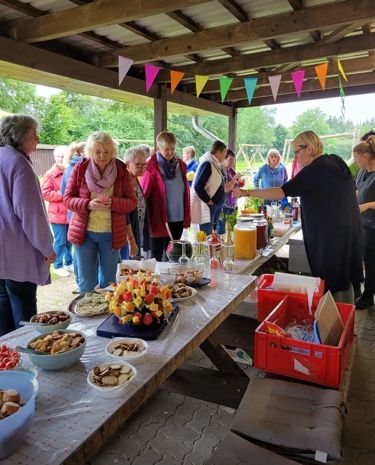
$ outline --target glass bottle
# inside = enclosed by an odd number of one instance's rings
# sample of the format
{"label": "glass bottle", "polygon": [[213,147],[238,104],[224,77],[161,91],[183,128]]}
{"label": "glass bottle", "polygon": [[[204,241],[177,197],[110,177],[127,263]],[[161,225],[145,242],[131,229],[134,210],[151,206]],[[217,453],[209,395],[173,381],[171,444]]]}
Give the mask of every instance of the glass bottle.
{"label": "glass bottle", "polygon": [[231,235],[231,226],[229,222],[227,221],[225,225],[225,237],[223,245],[222,243],[223,259],[223,267],[224,271],[229,271],[233,270],[234,266],[234,247]]}
{"label": "glass bottle", "polygon": [[213,231],[209,242],[210,254],[210,265],[211,269],[220,269],[220,262],[221,246],[221,242],[218,234],[215,229]]}

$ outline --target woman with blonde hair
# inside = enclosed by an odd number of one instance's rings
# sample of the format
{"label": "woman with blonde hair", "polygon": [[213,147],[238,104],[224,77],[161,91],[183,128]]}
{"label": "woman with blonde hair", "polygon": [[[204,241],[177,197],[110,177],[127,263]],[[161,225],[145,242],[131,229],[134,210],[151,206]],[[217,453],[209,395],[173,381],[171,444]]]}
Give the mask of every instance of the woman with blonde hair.
{"label": "woman with blonde hair", "polygon": [[127,243],[127,235],[126,214],[136,208],[137,203],[132,182],[125,164],[117,159],[117,145],[109,134],[101,131],[97,131],[90,135],[85,146],[86,157],[75,166],[69,179],[64,196],[64,201],[67,207],[73,214],[69,227],[68,238],[75,246],[75,252],[77,259],[79,286],[81,293],[93,290],[97,284],[98,276],[97,269],[99,264],[99,287],[103,288],[115,281],[117,266],[119,259],[119,250]]}
{"label": "woman with blonde hair", "polygon": [[325,281],[326,289],[331,291],[337,301],[354,301],[352,283],[363,281],[360,214],[356,197],[354,182],[349,169],[344,161],[338,155],[323,155],[323,145],[319,137],[313,131],[306,131],[299,134],[292,142],[294,152],[303,168],[294,178],[279,187],[264,189],[245,190],[240,189],[235,192],[236,197],[250,196],[273,200],[279,200],[286,196],[301,197],[302,226],[306,251],[311,270],[313,275],[321,278]]}
{"label": "woman with blonde hair", "polygon": [[369,135],[366,140],[356,145],[353,149],[353,156],[360,169],[356,179],[358,201],[361,214],[363,240],[364,258],[365,276],[364,291],[361,297],[357,300],[356,305],[357,309],[365,309],[374,305],[375,285],[375,135]]}

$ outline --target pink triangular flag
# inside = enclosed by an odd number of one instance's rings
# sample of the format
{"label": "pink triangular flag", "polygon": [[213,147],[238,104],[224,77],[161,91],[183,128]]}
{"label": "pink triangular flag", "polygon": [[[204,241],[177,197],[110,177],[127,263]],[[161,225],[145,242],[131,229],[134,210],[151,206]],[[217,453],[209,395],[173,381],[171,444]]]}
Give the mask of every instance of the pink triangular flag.
{"label": "pink triangular flag", "polygon": [[295,89],[298,96],[299,97],[300,97],[302,89],[303,81],[305,73],[305,70],[297,70],[299,71],[292,72],[291,75],[292,79],[294,83]]}
{"label": "pink triangular flag", "polygon": [[270,84],[273,97],[274,101],[276,101],[277,96],[281,80],[282,75],[272,75],[267,77],[269,78],[268,79]]}
{"label": "pink triangular flag", "polygon": [[133,60],[119,55],[118,60],[118,65],[119,83],[119,87],[128,72],[130,68],[133,63]]}
{"label": "pink triangular flag", "polygon": [[145,64],[145,70],[146,88],[146,92],[148,93],[156,77],[160,70],[160,67],[155,66],[150,64]]}

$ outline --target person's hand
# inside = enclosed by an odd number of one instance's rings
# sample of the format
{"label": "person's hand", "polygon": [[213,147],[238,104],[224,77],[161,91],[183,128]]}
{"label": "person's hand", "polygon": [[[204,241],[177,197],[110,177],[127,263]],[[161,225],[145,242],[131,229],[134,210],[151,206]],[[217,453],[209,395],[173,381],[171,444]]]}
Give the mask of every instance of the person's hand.
{"label": "person's hand", "polygon": [[104,200],[94,199],[90,200],[88,208],[90,209],[88,210],[105,210],[110,209],[111,202],[111,198],[108,199],[110,200],[102,201]]}
{"label": "person's hand", "polygon": [[237,198],[244,197],[248,196],[248,190],[245,189],[235,188],[232,194],[234,198]]}
{"label": "person's hand", "polygon": [[128,240],[129,247],[129,255],[130,257],[134,257],[138,256],[139,250],[139,248],[136,242],[134,237]]}
{"label": "person's hand", "polygon": [[369,209],[369,207],[368,203],[364,203],[364,204],[359,205],[360,213],[363,213]]}
{"label": "person's hand", "polygon": [[56,258],[56,254],[53,252],[49,257],[45,257],[45,261],[46,261],[50,264],[54,263],[54,262]]}
{"label": "person's hand", "polygon": [[210,199],[207,203],[208,206],[213,206],[214,204],[215,203],[211,200]]}
{"label": "person's hand", "polygon": [[238,172],[233,176],[232,180],[233,179],[236,181],[240,179],[242,175],[240,172]]}

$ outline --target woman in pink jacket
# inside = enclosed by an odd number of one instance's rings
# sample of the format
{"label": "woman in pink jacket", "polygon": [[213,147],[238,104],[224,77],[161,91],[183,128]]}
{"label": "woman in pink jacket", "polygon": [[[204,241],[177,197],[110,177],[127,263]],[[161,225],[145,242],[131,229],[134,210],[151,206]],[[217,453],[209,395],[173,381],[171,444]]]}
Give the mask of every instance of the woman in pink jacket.
{"label": "woman in pink jacket", "polygon": [[143,192],[148,204],[150,230],[151,232],[151,252],[153,257],[158,261],[162,261],[164,253],[170,240],[166,227],[167,222],[173,239],[180,240],[184,228],[190,227],[190,202],[189,187],[186,175],[187,168],[185,163],[180,159],[175,156],[176,138],[173,133],[164,131],[159,134],[156,139],[157,147],[157,152],[149,159],[146,171],[141,180],[141,184]]}
{"label": "woman in pink jacket", "polygon": [[45,173],[42,188],[43,198],[49,202],[48,207],[48,217],[53,231],[54,239],[53,245],[56,256],[54,264],[55,274],[61,277],[68,277],[73,270],[71,249],[72,245],[67,238],[68,226],[67,213],[67,209],[63,201],[63,196],[60,190],[61,183],[64,171],[63,160],[68,147],[64,146],[59,146],[54,149],[55,164]]}

